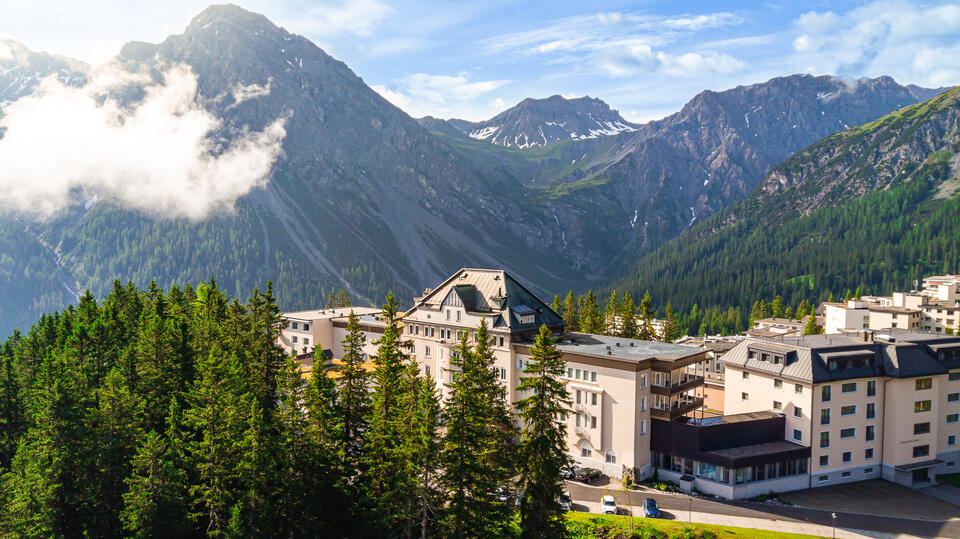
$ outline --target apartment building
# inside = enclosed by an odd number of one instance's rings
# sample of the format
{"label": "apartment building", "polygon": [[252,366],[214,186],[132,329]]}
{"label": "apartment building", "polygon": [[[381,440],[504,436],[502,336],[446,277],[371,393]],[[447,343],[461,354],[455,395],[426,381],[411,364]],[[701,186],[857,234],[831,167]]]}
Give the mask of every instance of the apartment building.
{"label": "apartment building", "polygon": [[714,335],[716,336],[685,336],[674,343],[703,348],[707,351],[707,359],[702,365],[693,365],[687,368],[692,371],[700,370],[704,377],[704,410],[707,415],[723,415],[724,385],[724,370],[722,356],[745,338],[739,335],[731,336]]}
{"label": "apartment building", "polygon": [[304,360],[309,359],[312,367],[315,349],[319,346],[327,363],[334,357],[341,358],[343,354],[341,341],[344,337],[348,315],[353,311],[360,319],[361,325],[365,330],[366,343],[364,352],[375,356],[376,346],[372,343],[382,332],[383,325],[376,317],[382,310],[369,307],[346,307],[300,311],[283,313],[284,326],[277,344],[288,354],[292,353]]}
{"label": "apartment building", "polygon": [[952,333],[960,334],[960,277],[952,275],[927,277],[924,281],[924,287],[921,291],[907,292],[895,292],[889,297],[866,297],[841,303],[827,302],[823,304],[825,315],[825,333],[832,334],[842,333],[849,330],[863,329],[880,330],[887,328],[893,328],[938,333]]}
{"label": "apartment building", "polygon": [[895,328],[882,333],[865,330],[848,335],[817,335],[771,339],[749,338],[724,356],[726,375],[725,412],[733,414],[772,411],[785,413],[783,439],[810,448],[809,479],[811,487],[878,478],[910,486],[926,486],[933,482],[937,474],[960,470],[960,338]]}

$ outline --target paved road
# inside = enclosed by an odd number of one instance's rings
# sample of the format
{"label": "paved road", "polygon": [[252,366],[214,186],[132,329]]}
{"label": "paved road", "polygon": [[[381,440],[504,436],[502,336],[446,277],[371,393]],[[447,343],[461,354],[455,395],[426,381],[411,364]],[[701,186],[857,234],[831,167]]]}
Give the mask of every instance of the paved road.
{"label": "paved road", "polygon": [[[691,505],[688,500],[692,499],[692,510],[696,513],[708,513],[733,516],[803,522],[832,526],[831,511],[776,505],[768,505],[697,498],[674,494],[653,494],[649,491],[624,491],[603,486],[586,485],[568,481],[566,489],[570,491],[575,510],[586,510],[586,506],[577,503],[582,501],[597,502],[603,494],[613,495],[620,506],[626,505],[641,506],[645,498],[655,498],[662,511],[664,518],[686,521]],[[907,534],[924,537],[960,537],[960,519],[941,521],[911,519],[838,512],[836,525],[841,528],[865,530],[878,532]]]}

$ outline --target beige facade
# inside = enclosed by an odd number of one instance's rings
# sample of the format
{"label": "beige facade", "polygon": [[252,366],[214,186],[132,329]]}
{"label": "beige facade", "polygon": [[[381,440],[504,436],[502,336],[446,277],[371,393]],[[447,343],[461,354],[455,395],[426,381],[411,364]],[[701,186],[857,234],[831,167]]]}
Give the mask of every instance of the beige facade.
{"label": "beige facade", "polygon": [[960,277],[951,275],[927,277],[924,281],[924,287],[921,291],[907,292],[895,292],[889,297],[875,297],[869,296],[843,303],[824,303],[825,323],[825,334],[836,334],[865,329],[877,331],[888,328],[894,328],[937,333],[949,333],[960,334]]}
{"label": "beige facade", "polygon": [[894,329],[862,334],[868,339],[824,335],[780,340],[749,339],[725,356],[726,372],[725,413],[768,410],[783,411],[788,417],[784,439],[811,446],[810,466],[811,486],[820,486],[880,477],[906,485],[921,486],[932,484],[937,474],[960,470],[960,338]]}

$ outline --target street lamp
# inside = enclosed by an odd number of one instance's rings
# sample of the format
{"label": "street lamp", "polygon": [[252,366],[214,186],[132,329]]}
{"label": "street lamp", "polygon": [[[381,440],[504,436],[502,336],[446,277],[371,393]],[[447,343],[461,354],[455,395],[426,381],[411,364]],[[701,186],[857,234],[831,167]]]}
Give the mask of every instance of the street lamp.
{"label": "street lamp", "polygon": [[833,526],[833,538],[835,539],[836,537],[836,526],[837,514],[838,513],[835,512],[831,513],[831,514]]}
{"label": "street lamp", "polygon": [[692,523],[692,498],[688,498],[688,523]]}

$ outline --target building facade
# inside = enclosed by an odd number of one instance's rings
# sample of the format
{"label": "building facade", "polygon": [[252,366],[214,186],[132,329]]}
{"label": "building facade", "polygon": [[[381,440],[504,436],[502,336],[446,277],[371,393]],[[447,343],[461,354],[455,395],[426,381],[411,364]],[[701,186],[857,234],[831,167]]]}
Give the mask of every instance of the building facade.
{"label": "building facade", "polygon": [[748,339],[725,355],[726,379],[725,411],[730,414],[773,410],[786,414],[783,438],[810,448],[810,487],[879,478],[910,486],[928,486],[938,474],[960,470],[960,338],[892,328],[884,333],[862,331],[854,336],[815,335],[780,339]]}

